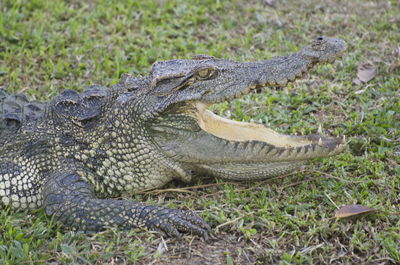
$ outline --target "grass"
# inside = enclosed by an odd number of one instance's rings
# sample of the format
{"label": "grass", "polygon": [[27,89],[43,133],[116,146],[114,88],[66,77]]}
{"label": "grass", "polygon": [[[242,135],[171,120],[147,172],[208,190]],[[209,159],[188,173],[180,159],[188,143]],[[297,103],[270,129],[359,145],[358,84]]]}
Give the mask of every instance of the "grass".
{"label": "grass", "polygon": [[[65,230],[39,210],[32,213],[20,213],[6,209],[0,211],[0,264],[262,264],[400,264],[400,76],[400,39],[399,1],[377,1],[355,0],[351,1],[285,0],[277,1],[274,9],[260,0],[238,1],[197,0],[147,1],[87,1],[3,0],[0,6],[0,85],[14,92],[23,92],[42,100],[52,98],[64,88],[81,90],[94,83],[112,86],[123,73],[145,74],[154,61],[175,58],[189,58],[198,53],[239,60],[255,60],[290,53],[308,44],[310,40],[320,35],[342,37],[348,44],[348,51],[339,63],[317,67],[307,78],[279,90],[268,90],[262,94],[248,96],[231,104],[223,103],[213,108],[215,112],[239,120],[253,119],[286,133],[314,133],[320,123],[329,135],[347,135],[349,143],[349,150],[333,158],[319,161],[290,176],[254,183],[229,183],[218,180],[209,180],[193,183],[188,187],[180,183],[168,185],[181,191],[167,192],[159,191],[138,195],[135,199],[157,204],[197,211],[217,232],[209,242],[187,235],[182,240],[166,239],[152,232],[111,230],[87,236]],[[332,219],[338,206],[356,203],[378,209],[379,213],[366,217],[348,220]],[[377,66],[377,75],[370,82],[360,85],[353,84],[357,66],[360,62],[370,62]]]}

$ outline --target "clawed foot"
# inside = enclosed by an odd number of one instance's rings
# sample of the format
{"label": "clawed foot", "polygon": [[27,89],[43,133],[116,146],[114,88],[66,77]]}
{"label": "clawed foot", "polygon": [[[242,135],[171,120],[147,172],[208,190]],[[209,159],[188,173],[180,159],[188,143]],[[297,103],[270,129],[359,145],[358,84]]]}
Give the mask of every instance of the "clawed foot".
{"label": "clawed foot", "polygon": [[210,226],[198,215],[190,211],[180,210],[165,208],[160,208],[154,209],[148,212],[145,225],[149,228],[154,229],[160,230],[168,235],[168,236],[181,238],[181,232],[193,233],[202,237],[206,240],[209,238],[209,234],[211,230]]}

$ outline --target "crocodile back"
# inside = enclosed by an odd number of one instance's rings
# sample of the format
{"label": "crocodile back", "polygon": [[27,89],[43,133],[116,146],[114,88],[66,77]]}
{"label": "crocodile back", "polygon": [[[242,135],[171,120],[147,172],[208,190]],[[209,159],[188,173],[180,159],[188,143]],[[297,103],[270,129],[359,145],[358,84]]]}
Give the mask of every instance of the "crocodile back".
{"label": "crocodile back", "polygon": [[42,116],[45,108],[45,104],[37,101],[29,101],[26,95],[22,94],[18,94],[14,95],[2,88],[0,88],[0,136],[6,133],[13,132],[17,131],[23,123],[36,120]]}

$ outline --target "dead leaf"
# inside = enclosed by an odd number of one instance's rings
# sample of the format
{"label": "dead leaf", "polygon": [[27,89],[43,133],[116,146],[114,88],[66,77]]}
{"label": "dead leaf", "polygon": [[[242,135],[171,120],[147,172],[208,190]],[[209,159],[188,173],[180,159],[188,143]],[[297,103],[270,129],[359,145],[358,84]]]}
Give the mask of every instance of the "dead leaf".
{"label": "dead leaf", "polygon": [[365,63],[360,63],[357,67],[357,76],[359,79],[361,81],[365,83],[369,81],[375,76],[376,72],[376,68],[373,64],[364,62]]}
{"label": "dead leaf", "polygon": [[361,205],[356,205],[347,205],[343,206],[339,209],[336,211],[335,216],[337,218],[344,218],[349,217],[366,214],[371,213],[376,211],[376,209],[374,209]]}

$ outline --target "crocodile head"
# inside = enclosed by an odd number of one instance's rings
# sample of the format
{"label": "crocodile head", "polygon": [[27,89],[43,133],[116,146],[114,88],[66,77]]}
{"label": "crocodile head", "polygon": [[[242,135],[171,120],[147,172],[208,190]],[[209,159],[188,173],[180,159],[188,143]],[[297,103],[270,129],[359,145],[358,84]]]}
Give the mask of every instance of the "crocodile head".
{"label": "crocodile head", "polygon": [[142,104],[143,113],[153,113],[146,122],[151,131],[156,143],[165,155],[179,163],[184,172],[205,172],[220,178],[242,180],[271,177],[288,172],[312,159],[332,156],[342,151],[345,145],[345,138],[324,137],[320,131],[316,134],[305,136],[282,135],[260,124],[233,121],[219,116],[208,110],[209,105],[239,98],[254,90],[260,92],[264,88],[270,86],[283,86],[306,73],[315,64],[323,62],[332,62],[342,54],[346,48],[346,43],[339,39],[320,37],[312,42],[312,44],[292,55],[277,57],[268,60],[253,62],[238,62],[201,55],[189,60],[174,60],[158,62],[153,65],[150,75],[145,78],[146,88],[140,92],[147,98],[146,104]]}

